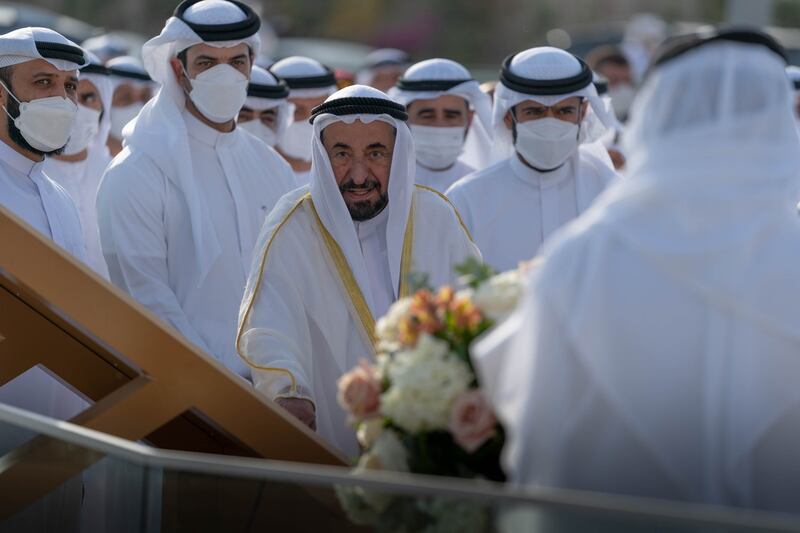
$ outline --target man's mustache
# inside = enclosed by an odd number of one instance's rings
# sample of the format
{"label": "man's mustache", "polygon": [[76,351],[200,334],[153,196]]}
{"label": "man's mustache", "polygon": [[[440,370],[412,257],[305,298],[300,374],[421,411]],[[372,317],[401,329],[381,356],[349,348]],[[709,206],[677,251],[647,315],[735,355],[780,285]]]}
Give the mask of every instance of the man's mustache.
{"label": "man's mustache", "polygon": [[359,185],[351,180],[349,180],[341,184],[339,187],[340,192],[355,191],[370,190],[374,188],[380,189],[380,183],[376,180],[372,179],[368,179],[363,183]]}

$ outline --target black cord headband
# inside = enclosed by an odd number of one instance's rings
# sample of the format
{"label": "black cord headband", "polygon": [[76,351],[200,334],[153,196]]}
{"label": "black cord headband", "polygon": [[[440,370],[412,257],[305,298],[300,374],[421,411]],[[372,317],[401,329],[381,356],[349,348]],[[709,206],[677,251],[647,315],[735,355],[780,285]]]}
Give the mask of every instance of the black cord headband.
{"label": "black cord headband", "polygon": [[277,85],[268,85],[253,83],[248,84],[247,95],[250,97],[255,97],[269,99],[280,99],[287,98],[289,94],[289,88],[283,81],[279,81]]}
{"label": "black cord headband", "polygon": [[335,72],[328,67],[323,65],[326,73],[312,76],[281,76],[271,70],[268,71],[287,85],[289,89],[306,89],[323,88],[332,86],[336,86]]}
{"label": "black cord headband", "polygon": [[109,74],[113,76],[137,80],[142,81],[152,81],[151,77],[145,73],[129,71],[124,69],[120,67],[115,67],[111,66],[113,67],[108,67]]}
{"label": "black cord headband", "polygon": [[527,78],[514,74],[511,70],[511,65],[514,55],[510,55],[504,60],[499,79],[502,84],[512,90],[525,94],[546,96],[572,93],[583,89],[591,84],[593,79],[593,73],[586,63],[579,58],[575,57],[581,67],[580,73],[572,77],[550,80],[539,80]]}
{"label": "black cord headband", "polygon": [[646,73],[645,78],[655,69],[666,63],[702,46],[712,43],[723,41],[760,45],[777,54],[784,62],[788,64],[788,57],[784,48],[773,38],[767,34],[758,30],[743,28],[732,28],[728,29],[716,29],[677,36],[667,39],[656,52]]}
{"label": "black cord headband", "polygon": [[322,104],[313,109],[309,122],[313,124],[314,120],[320,115],[325,114],[332,114],[338,116],[342,116],[360,114],[385,114],[402,121],[407,121],[408,117],[405,106],[401,104],[388,100],[380,98],[360,97],[348,97],[344,98],[338,98]]}
{"label": "black cord headband", "polygon": [[62,60],[74,63],[80,66],[86,62],[84,51],[79,47],[71,45],[42,41],[35,41],[35,45],[38,53],[44,58]]}
{"label": "black cord headband", "polygon": [[475,81],[471,79],[445,80],[435,79],[409,80],[401,77],[396,84],[397,88],[404,91],[420,92],[427,91],[446,91],[456,86],[466,82]]}
{"label": "black cord headband", "polygon": [[111,71],[106,67],[101,65],[91,63],[79,69],[81,73],[91,74],[95,74],[109,76]]}
{"label": "black cord headband", "polygon": [[181,20],[195,32],[203,41],[210,42],[227,41],[244,39],[250,37],[258,32],[261,26],[261,22],[258,16],[250,7],[243,3],[233,0],[226,0],[243,11],[246,17],[244,21],[225,24],[200,24],[191,22],[185,19],[184,15],[188,8],[203,0],[185,0],[178,5],[173,14],[173,16]]}

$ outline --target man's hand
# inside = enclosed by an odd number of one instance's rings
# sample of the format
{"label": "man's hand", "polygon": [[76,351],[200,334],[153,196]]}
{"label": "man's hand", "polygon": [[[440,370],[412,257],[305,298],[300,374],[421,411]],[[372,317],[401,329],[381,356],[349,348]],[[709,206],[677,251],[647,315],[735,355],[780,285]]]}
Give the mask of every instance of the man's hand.
{"label": "man's hand", "polygon": [[311,401],[301,398],[278,398],[274,401],[279,405],[300,421],[311,429],[316,431],[315,406]]}

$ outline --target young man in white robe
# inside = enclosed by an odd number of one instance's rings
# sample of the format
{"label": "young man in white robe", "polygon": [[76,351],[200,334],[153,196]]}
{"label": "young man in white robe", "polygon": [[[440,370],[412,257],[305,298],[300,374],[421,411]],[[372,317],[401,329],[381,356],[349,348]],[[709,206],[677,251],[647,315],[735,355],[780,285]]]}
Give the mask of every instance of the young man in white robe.
{"label": "young man in white robe", "polygon": [[95,272],[108,280],[108,271],[101,248],[96,211],[96,200],[99,183],[111,159],[106,143],[110,126],[110,116],[113,85],[107,68],[102,65],[97,57],[87,52],[88,64],[80,70],[80,78],[77,93],[78,110],[70,138],[62,153],[47,158],[45,164],[45,172],[67,190],[76,206],[80,217],[87,254],[87,262]]}
{"label": "young man in white robe", "polygon": [[[79,215],[67,191],[44,172],[46,157],[60,153],[69,140],[77,111],[78,69],[86,64],[84,50],[59,34],[46,28],[23,28],[0,36],[0,184],[0,205],[21,219],[79,260],[86,260],[85,248]],[[87,404],[44,370],[34,367],[12,381],[0,384],[0,402],[62,420],[78,414]],[[68,482],[5,525],[18,531],[75,530],[79,523],[82,485],[79,477]],[[28,432],[5,427],[0,433],[0,456],[31,438]]]}
{"label": "young man in white robe", "polygon": [[678,39],[658,54],[637,98],[625,139],[630,155],[628,177],[615,183],[582,217],[567,227],[544,248],[542,265],[534,272],[517,321],[517,332],[506,339],[491,336],[475,348],[483,383],[508,431],[505,465],[515,482],[796,513],[800,511],[800,465],[793,459],[800,444],[799,332],[800,300],[800,229],[795,208],[800,177],[800,145],[792,116],[792,87],[784,75],[785,52],[765,34],[732,31]]}
{"label": "young man in white robe", "polygon": [[359,452],[355,435],[337,401],[337,379],[364,358],[374,357],[374,322],[385,314],[395,300],[411,293],[410,273],[425,274],[433,286],[455,282],[454,267],[479,253],[451,204],[439,193],[414,186],[415,155],[404,108],[376,89],[355,85],[335,93],[313,114],[314,169],[311,184],[284,197],[264,225],[240,314],[238,346],[240,355],[251,365],[256,389],[317,430],[321,436],[350,456]]}
{"label": "young man in white robe", "polygon": [[493,124],[494,132],[494,155],[500,162],[462,179],[446,192],[464,218],[487,263],[499,271],[515,268],[519,262],[532,258],[542,244],[553,232],[588,208],[596,197],[616,175],[607,153],[598,140],[613,121],[606,106],[597,95],[591,70],[578,58],[565,51],[550,47],[539,47],[515,54],[505,60],[494,98]]}
{"label": "young man in white robe", "polygon": [[389,93],[391,97],[406,106],[409,116],[409,126],[414,140],[417,159],[417,183],[444,192],[459,179],[488,164],[491,148],[491,138],[489,134],[491,115],[491,99],[480,87],[465,67],[451,60],[437,58],[423,61],[409,67]]}
{"label": "young man in white robe", "polygon": [[255,136],[270,147],[274,147],[293,120],[294,114],[294,105],[288,102],[289,90],[285,83],[278,80],[272,73],[258,66],[253,66],[245,104],[240,111],[237,120],[238,126]]}
{"label": "young man in white robe", "polygon": [[225,0],[205,0],[180,4],[160,35],[144,45],[143,56],[147,70],[163,87],[125,130],[126,146],[108,168],[98,193],[98,212],[102,245],[112,281],[195,344],[241,376],[249,377],[249,370],[235,353],[236,317],[258,232],[266,217],[280,197],[293,188],[291,170],[282,159],[249,134],[236,127],[235,119],[245,101],[251,61],[258,51],[258,18],[248,7]]}
{"label": "young man in white robe", "polygon": [[312,128],[308,121],[314,108],[322,103],[337,90],[335,75],[333,71],[318,61],[307,57],[291,56],[277,62],[270,67],[269,71],[287,85],[290,91],[288,100],[294,107],[294,119],[288,126],[276,145],[277,150],[291,166],[295,174],[297,187],[309,184],[311,173],[312,145]]}

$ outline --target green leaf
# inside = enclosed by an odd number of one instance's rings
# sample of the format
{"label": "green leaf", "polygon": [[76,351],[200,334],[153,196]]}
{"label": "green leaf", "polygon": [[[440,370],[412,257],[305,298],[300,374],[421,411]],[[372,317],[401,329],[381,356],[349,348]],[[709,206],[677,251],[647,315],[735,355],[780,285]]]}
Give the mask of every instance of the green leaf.
{"label": "green leaf", "polygon": [[407,277],[407,282],[410,293],[413,294],[421,290],[433,290],[429,283],[429,275],[425,273],[415,272],[410,272]]}
{"label": "green leaf", "polygon": [[496,273],[488,264],[484,263],[473,257],[470,257],[463,263],[455,267],[456,274],[459,274],[459,282],[463,285],[471,288],[476,289],[482,284],[495,275]]}

